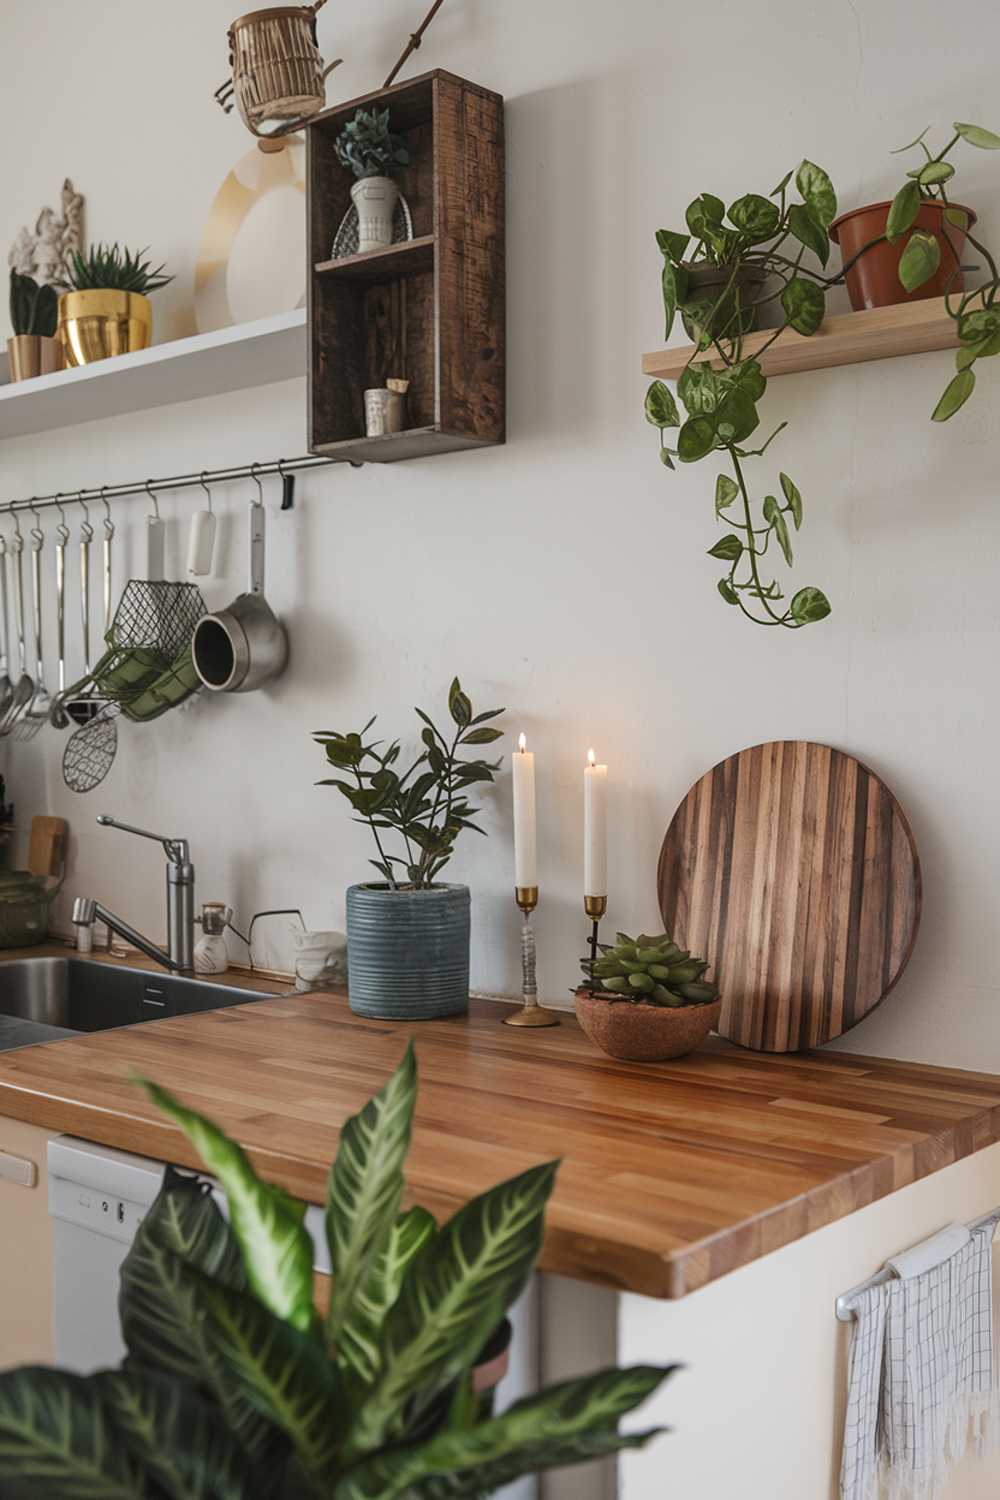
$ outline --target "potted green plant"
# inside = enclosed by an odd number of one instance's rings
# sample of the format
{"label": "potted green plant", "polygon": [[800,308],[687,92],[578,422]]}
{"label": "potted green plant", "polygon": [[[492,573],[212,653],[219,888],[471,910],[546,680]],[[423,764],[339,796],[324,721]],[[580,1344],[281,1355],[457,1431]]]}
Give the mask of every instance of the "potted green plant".
{"label": "potted green plant", "polygon": [[[690,299],[688,236],[660,229],[656,240],[664,258],[661,281],[668,339],[678,310],[687,309],[686,323],[695,342],[676,389],[686,417],[664,381],[654,381],[646,392],[646,419],[660,431],[660,460],[669,468],[724,454],[732,471],[717,474],[714,492],[716,520],[733,527],[707,551],[729,569],[716,583],[720,597],[757,624],[795,629],[828,617],[831,604],[816,586],[798,589],[788,602],[766,556],[772,543],[789,567],[793,562],[792,535],[802,524],[803,500],[797,484],[783,471],[756,513],[745,462],[763,456],[787,423],[780,422],[758,448],[746,444],[761,423],[757,407],[768,386],[759,359],[787,328],[809,338],[821,328],[828,290],[860,274],[871,259],[885,256],[903,295],[927,288],[926,295],[945,293],[945,306],[958,327],[957,371],[931,414],[936,421],[946,421],[966,402],[975,385],[974,362],[1000,353],[1000,269],[987,247],[972,236],[973,211],[949,201],[946,186],[955,170],[945,158],[960,139],[981,149],[1000,150],[1000,136],[978,126],[956,123],[954,138],[934,157],[922,138],[910,144],[923,150],[925,161],[912,171],[883,216],[858,229],[864,210],[837,218],[837,195],[826,171],[805,159],[793,175],[799,199],[789,202],[790,172],[766,199],[748,193],[726,208],[719,199],[704,193],[688,208],[689,229],[722,253],[741,235],[738,259],[726,261],[729,279],[697,307]],[[778,304],[781,319],[747,357],[743,346],[748,324],[764,304]],[[989,274],[971,290],[964,290],[962,256],[966,240],[984,258]],[[765,273],[769,287],[751,301],[747,266]],[[840,239],[844,261],[838,271],[826,275],[831,238]],[[738,284],[746,294],[734,300]]]}
{"label": "potted green plant", "polygon": [[416,1095],[416,1066],[411,1045],[394,1077],[344,1128],[329,1179],[326,1224],[332,1271],[330,1307],[322,1317],[314,1301],[313,1244],[303,1222],[306,1206],[258,1177],[243,1151],[214,1124],[153,1084],[145,1084],[153,1100],[186,1134],[228,1198],[228,1223],[204,1183],[170,1168],[122,1266],[119,1308],[128,1357],[124,1368],[83,1377],[52,1369],[24,1368],[0,1374],[0,1492],[54,1500],[77,1496],[305,1500],[478,1500],[518,1477],[645,1445],[660,1429],[621,1434],[617,1424],[660,1386],[674,1367],[611,1369],[541,1390],[494,1416],[491,1396],[476,1390],[474,1367],[533,1270],[542,1243],[545,1211],[558,1163],[539,1165],[475,1198],[441,1226],[422,1206],[400,1210]]}
{"label": "potted green plant", "polygon": [[[962,270],[966,240],[977,218],[972,208],[950,201],[947,187],[956,170],[947,157],[960,140],[982,149],[1000,149],[1000,136],[977,125],[955,122],[953,136],[941,151],[933,155],[925,140],[930,128],[893,154],[920,149],[925,160],[910,171],[894,199],[860,207],[840,216],[831,226],[831,237],[841,245],[844,259],[850,263],[845,280],[853,309],[861,310],[960,292],[964,286]],[[982,254],[986,248],[973,241]]]}
{"label": "potted green plant", "polygon": [[600,958],[580,960],[588,982],[575,991],[575,1010],[582,1028],[593,1043],[615,1059],[635,1061],[658,1061],[684,1055],[700,1044],[718,1022],[721,1006],[718,989],[703,977],[709,964],[679,947],[668,935],[631,937],[619,931],[614,945],[599,944]]}
{"label": "potted green plant", "polygon": [[12,335],[7,341],[11,381],[15,382],[58,370],[63,367],[62,346],[55,336],[58,316],[57,293],[53,287],[39,283],[31,276],[11,269],[9,306]]}
{"label": "potted green plant", "polygon": [[118,244],[108,246],[97,244],[85,256],[75,250],[70,257],[64,289],[60,297],[58,330],[69,366],[80,366],[149,346],[152,338],[152,308],[148,295],[168,285],[174,277],[163,275],[163,264],[153,269],[142,257],[146,251],[121,250]]}
{"label": "potted green plant", "polygon": [[393,217],[399,193],[393,172],[409,164],[409,153],[401,137],[390,130],[390,112],[388,107],[384,109],[358,109],[335,140],[335,151],[339,160],[357,179],[350,192],[358,215],[359,254],[390,245],[393,241]]}
{"label": "potted green plant", "polygon": [[[324,748],[328,762],[344,775],[319,782],[337,788],[373,835],[378,857],[371,861],[383,880],[353,885],[347,892],[348,979],[350,1006],[357,1014],[388,1019],[427,1019],[464,1012],[468,1006],[470,919],[470,894],[467,886],[443,883],[438,879],[451,858],[457,838],[466,828],[483,834],[474,821],[478,810],[467,798],[474,787],[492,783],[500,763],[467,756],[467,749],[494,743],[503,732],[489,725],[504,709],[476,713],[456,677],[447,697],[452,725],[445,734],[422,709],[415,710],[423,725],[420,751],[401,775],[397,769],[401,743],[365,740],[374,718],[358,733],[320,732],[314,737]],[[395,834],[400,852],[388,852],[384,837]]]}
{"label": "potted green plant", "polygon": [[[802,496],[788,475],[780,475],[782,499],[771,493],[761,501],[761,518],[756,517],[744,465],[748,458],[763,456],[785,423],[781,423],[760,448],[746,446],[761,421],[756,407],[768,385],[757,358],[744,358],[743,339],[760,306],[776,303],[782,320],[768,335],[760,354],[789,326],[806,337],[816,332],[825,316],[826,290],[838,277],[823,274],[830,251],[828,228],[836,213],[836,194],[825,170],[805,159],[795,173],[789,172],[769,195],[745,194],[726,209],[721,200],[703,192],[687,212],[702,240],[709,233],[722,245],[739,241],[740,260],[729,264],[727,281],[697,307],[687,301],[687,322],[696,340],[676,390],[687,415],[683,420],[673,394],[663,381],[654,381],[646,393],[646,419],[660,430],[660,458],[669,469],[719,454],[727,455],[733,473],[716,476],[715,516],[733,527],[708,553],[730,566],[717,587],[722,598],[756,623],[797,629],[829,615],[830,605],[821,590],[808,585],[787,601],[777,580],[765,577],[765,558],[772,541],[790,567],[793,561],[791,534],[802,522]],[[685,259],[690,236],[661,229],[656,240],[664,258],[661,280],[667,339],[689,288]],[[749,266],[755,278],[743,281],[746,296],[734,301],[738,278]],[[675,446],[666,437],[675,427],[678,431]],[[773,288],[752,296],[766,282]],[[793,180],[798,197],[789,196]]]}

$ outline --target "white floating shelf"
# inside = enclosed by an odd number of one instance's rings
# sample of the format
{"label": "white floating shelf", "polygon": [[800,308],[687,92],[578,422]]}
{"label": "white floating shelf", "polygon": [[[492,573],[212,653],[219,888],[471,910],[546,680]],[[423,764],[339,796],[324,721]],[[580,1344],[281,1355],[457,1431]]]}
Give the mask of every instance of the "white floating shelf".
{"label": "white floating shelf", "polygon": [[[148,349],[13,384],[0,383],[0,439],[26,435],[304,376],[307,357],[304,308],[247,323],[154,346]],[[7,378],[5,359],[1,378]]]}

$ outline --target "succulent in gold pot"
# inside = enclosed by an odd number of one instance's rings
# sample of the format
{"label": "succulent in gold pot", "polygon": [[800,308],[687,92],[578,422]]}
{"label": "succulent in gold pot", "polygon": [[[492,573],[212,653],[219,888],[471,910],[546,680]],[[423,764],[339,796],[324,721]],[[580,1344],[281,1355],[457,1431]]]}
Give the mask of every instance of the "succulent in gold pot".
{"label": "succulent in gold pot", "polygon": [[69,366],[79,366],[148,347],[152,340],[152,310],[149,294],[169,284],[173,277],[163,275],[163,265],[151,269],[144,250],[134,251],[114,245],[95,244],[84,256],[77,250],[71,255],[59,304],[58,332]]}
{"label": "succulent in gold pot", "polygon": [[684,1055],[699,1045],[718,1022],[721,1006],[718,988],[703,977],[710,963],[682,949],[666,934],[633,938],[619,931],[614,945],[600,944],[598,958],[580,960],[588,982],[575,991],[575,1009],[580,1025],[591,1041],[615,1059],[634,1061],[660,1061]]}
{"label": "succulent in gold pot", "polygon": [[57,292],[53,287],[36,282],[34,278],[12,269],[10,279],[10,298],[9,305],[12,334],[7,343],[10,365],[11,380],[15,382],[63,369],[62,347],[56,336],[58,307]]}

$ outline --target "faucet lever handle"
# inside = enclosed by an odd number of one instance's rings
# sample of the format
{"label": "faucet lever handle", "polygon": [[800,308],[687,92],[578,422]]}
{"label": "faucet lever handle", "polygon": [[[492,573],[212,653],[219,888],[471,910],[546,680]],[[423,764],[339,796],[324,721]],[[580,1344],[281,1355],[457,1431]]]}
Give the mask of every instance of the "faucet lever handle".
{"label": "faucet lever handle", "polygon": [[106,814],[101,814],[96,818],[99,825],[113,828],[146,838],[161,844],[170,863],[182,865],[189,863],[190,854],[188,841],[184,839],[177,839],[162,835],[121,822]]}

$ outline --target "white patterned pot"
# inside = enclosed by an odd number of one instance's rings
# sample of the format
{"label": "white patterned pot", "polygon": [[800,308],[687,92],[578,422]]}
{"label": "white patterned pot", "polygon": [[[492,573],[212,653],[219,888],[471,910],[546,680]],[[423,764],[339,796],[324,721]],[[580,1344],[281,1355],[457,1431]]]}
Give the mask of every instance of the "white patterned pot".
{"label": "white patterned pot", "polygon": [[397,185],[391,178],[383,176],[372,176],[358,180],[351,189],[351,196],[357,211],[359,240],[358,252],[362,253],[393,244],[393,216],[399,193]]}

